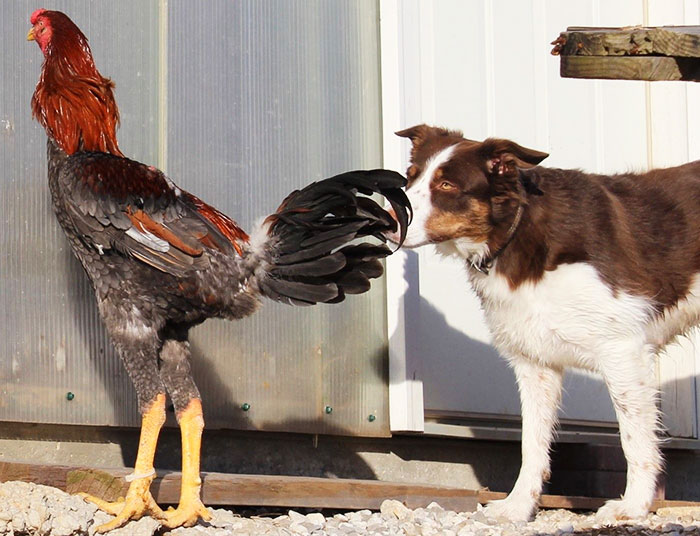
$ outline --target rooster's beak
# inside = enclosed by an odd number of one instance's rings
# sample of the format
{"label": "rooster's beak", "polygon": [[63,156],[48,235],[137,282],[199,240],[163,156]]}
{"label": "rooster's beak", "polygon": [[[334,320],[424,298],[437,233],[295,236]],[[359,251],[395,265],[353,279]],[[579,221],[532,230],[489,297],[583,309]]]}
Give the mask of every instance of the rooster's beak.
{"label": "rooster's beak", "polygon": [[33,26],[29,31],[27,35],[27,41],[34,41],[35,39],[34,30]]}

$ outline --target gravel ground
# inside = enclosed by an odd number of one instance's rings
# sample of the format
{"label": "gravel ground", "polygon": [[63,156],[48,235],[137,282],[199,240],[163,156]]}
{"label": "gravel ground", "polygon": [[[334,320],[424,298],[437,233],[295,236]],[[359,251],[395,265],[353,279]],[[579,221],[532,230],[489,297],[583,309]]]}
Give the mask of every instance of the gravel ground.
{"label": "gravel ground", "polygon": [[[532,522],[516,524],[486,518],[482,512],[461,513],[445,510],[435,503],[412,511],[396,500],[387,500],[382,504],[380,513],[366,510],[325,517],[319,513],[304,514],[293,511],[278,517],[242,517],[227,510],[212,509],[213,518],[209,523],[170,531],[160,530],[157,522],[150,518],[140,519],[110,533],[111,536],[165,536],[284,535],[344,536],[377,535],[509,536],[550,536],[585,535],[598,536],[659,535],[670,536],[689,535],[700,536],[700,509],[677,509],[648,516],[644,519],[602,527],[596,524],[592,515],[582,515],[563,510],[541,511]],[[69,495],[55,488],[21,482],[0,483],[0,536],[13,535],[67,536],[93,534],[95,526],[107,521],[110,517],[78,497]]]}

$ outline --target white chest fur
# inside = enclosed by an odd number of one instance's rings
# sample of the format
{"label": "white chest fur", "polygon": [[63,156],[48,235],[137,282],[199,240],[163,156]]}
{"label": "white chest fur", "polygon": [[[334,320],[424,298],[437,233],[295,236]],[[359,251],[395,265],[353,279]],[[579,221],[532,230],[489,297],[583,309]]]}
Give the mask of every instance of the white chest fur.
{"label": "white chest fur", "polygon": [[572,366],[593,370],[599,370],[600,360],[610,353],[609,345],[640,345],[645,343],[644,333],[653,313],[649,299],[620,292],[615,292],[603,282],[594,268],[587,263],[560,265],[556,270],[546,273],[542,279],[535,283],[528,282],[512,289],[505,278],[493,271],[487,276],[470,269],[470,280],[480,298],[496,347],[509,359],[526,358],[554,368]]}

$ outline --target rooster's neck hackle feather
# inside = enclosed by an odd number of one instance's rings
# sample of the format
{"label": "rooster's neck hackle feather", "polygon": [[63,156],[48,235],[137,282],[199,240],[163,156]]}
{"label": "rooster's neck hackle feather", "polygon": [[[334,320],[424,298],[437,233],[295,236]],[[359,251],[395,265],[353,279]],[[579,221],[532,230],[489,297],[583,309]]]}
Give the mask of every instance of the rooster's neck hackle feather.
{"label": "rooster's neck hackle feather", "polygon": [[51,31],[49,40],[42,49],[45,57],[41,74],[32,99],[32,113],[66,154],[72,154],[78,151],[99,151],[121,156],[116,137],[116,130],[119,123],[119,114],[113,92],[114,85],[111,80],[102,76],[95,66],[87,38],[70,19],[60,12],[43,10],[36,13],[33,19],[43,19]]}

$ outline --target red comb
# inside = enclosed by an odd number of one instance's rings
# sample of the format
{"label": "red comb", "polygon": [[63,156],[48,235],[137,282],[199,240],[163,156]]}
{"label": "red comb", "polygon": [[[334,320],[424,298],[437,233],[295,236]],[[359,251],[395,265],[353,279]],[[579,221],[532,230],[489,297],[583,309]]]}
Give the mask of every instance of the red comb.
{"label": "red comb", "polygon": [[30,17],[30,22],[32,25],[36,24],[38,18],[46,12],[46,9],[42,8],[39,8],[32,13]]}

